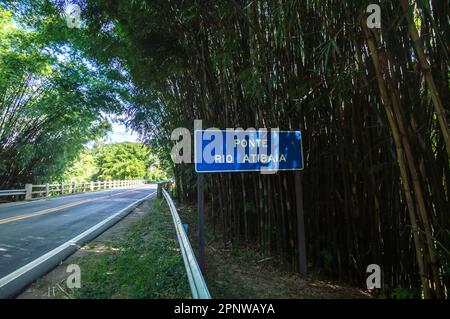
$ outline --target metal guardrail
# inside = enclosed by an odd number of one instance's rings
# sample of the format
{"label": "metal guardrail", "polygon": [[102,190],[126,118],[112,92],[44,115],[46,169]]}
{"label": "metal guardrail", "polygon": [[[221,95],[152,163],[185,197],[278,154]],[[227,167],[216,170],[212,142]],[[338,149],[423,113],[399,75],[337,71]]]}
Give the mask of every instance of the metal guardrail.
{"label": "metal guardrail", "polygon": [[212,299],[208,289],[201,271],[184,228],[182,224],[174,203],[169,194],[165,189],[162,189],[162,193],[169,206],[172,217],[175,227],[178,240],[189,283],[193,299]]}
{"label": "metal guardrail", "polygon": [[24,195],[26,194],[26,190],[24,189],[16,189],[14,190],[0,190],[0,197],[3,196],[11,196]]}
{"label": "metal guardrail", "polygon": [[169,179],[170,180],[165,180],[157,182],[157,196],[158,198],[162,198],[162,189],[166,188],[167,189],[170,191],[171,188],[173,183],[173,180]]}
{"label": "metal guardrail", "polygon": [[116,180],[112,181],[105,181],[85,182],[85,181],[77,183],[77,182],[53,184],[42,184],[40,185],[26,184],[24,189],[4,190],[0,190],[0,197],[13,196],[24,196],[25,200],[29,200],[33,199],[34,195],[38,195],[41,197],[48,197],[54,195],[61,195],[75,193],[81,193],[98,190],[102,190],[140,185],[145,184],[145,180]]}

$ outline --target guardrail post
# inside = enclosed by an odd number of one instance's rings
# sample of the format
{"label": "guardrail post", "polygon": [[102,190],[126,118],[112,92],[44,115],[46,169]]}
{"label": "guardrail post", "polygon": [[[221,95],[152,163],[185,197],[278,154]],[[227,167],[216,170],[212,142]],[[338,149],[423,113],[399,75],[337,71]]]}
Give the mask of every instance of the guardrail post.
{"label": "guardrail post", "polygon": [[76,182],[72,182],[72,193],[75,193],[76,192],[76,188],[77,186]]}
{"label": "guardrail post", "polygon": [[25,184],[25,192],[26,192],[25,196],[25,200],[31,200],[32,198],[32,184]]}
{"label": "guardrail post", "polygon": [[162,183],[160,182],[158,182],[157,187],[157,196],[160,200],[162,197]]}
{"label": "guardrail post", "polygon": [[100,190],[101,188],[101,186],[100,181],[97,181],[97,189]]}
{"label": "guardrail post", "polygon": [[92,180],[90,183],[90,191],[92,192],[94,189],[94,183]]}
{"label": "guardrail post", "polygon": [[49,183],[46,183],[45,186],[45,197],[48,197],[49,195]]}
{"label": "guardrail post", "polygon": [[60,191],[62,196],[64,193],[64,182],[61,182],[60,187]]}

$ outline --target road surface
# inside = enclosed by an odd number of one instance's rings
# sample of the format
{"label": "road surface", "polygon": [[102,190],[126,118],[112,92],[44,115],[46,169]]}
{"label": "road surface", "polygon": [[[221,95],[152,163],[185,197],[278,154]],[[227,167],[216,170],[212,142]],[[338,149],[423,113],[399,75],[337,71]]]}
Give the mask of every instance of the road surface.
{"label": "road surface", "polygon": [[90,230],[103,221],[113,217],[131,205],[151,194],[156,194],[156,185],[147,185],[139,187],[133,187],[79,194],[29,202],[0,205],[0,287],[7,277],[21,269],[27,268],[30,263],[73,239],[83,233]]}

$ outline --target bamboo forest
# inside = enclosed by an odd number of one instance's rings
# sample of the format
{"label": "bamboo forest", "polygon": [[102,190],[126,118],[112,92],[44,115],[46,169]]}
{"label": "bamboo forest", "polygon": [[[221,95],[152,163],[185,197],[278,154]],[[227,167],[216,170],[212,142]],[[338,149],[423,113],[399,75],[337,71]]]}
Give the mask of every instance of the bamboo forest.
{"label": "bamboo forest", "polygon": [[[404,296],[429,299],[448,299],[450,290],[450,4],[444,0],[225,0],[72,0],[13,1],[1,0],[0,8],[0,189],[19,189],[25,184],[62,183],[77,171],[84,174],[86,162],[80,163],[80,153],[96,163],[91,175],[79,177],[79,181],[140,180],[173,180],[171,193],[183,219],[187,218],[192,231],[187,231],[197,253],[197,205],[203,204],[207,230],[205,275],[207,285],[213,273],[207,257],[218,249],[238,253],[250,247],[261,260],[272,262],[275,271],[296,274],[301,271],[301,256],[307,260],[308,280],[316,278],[366,290],[367,266],[375,264],[381,268],[381,288],[368,291],[371,298],[394,298]],[[199,175],[192,160],[179,162],[173,161],[173,149],[180,139],[172,133],[182,127],[194,142],[195,121],[200,120],[204,129],[267,128],[301,132],[303,169],[297,173],[284,169],[271,174],[247,171],[204,173],[202,179],[202,196],[198,197]],[[136,133],[144,147],[124,145],[115,171],[111,160],[118,155],[98,141],[111,129],[108,116],[120,116],[126,128]],[[72,25],[63,13],[68,1],[79,9],[79,25]],[[299,204],[304,218],[304,240],[298,235],[300,221]],[[194,157],[194,150],[182,150],[185,155]],[[221,289],[211,288],[218,297]]]}

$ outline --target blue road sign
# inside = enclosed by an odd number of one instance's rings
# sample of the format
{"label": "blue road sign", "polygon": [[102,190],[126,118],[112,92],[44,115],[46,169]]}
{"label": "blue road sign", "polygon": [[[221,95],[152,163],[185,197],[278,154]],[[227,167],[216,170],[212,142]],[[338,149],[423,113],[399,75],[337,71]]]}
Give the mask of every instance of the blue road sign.
{"label": "blue road sign", "polygon": [[301,131],[293,131],[243,130],[225,130],[208,129],[194,131],[194,147],[195,169],[197,173],[218,172],[259,171],[299,170],[303,169],[303,160]]}

